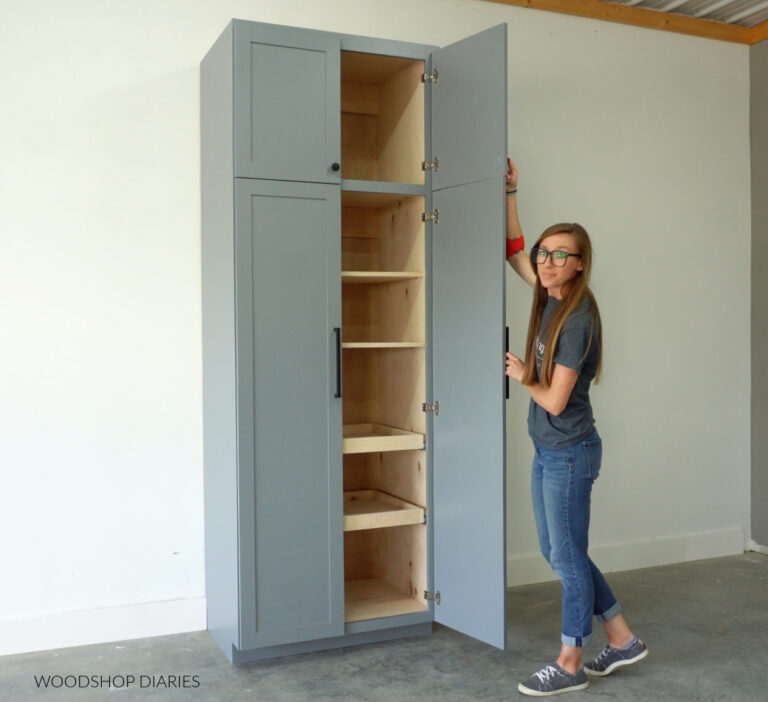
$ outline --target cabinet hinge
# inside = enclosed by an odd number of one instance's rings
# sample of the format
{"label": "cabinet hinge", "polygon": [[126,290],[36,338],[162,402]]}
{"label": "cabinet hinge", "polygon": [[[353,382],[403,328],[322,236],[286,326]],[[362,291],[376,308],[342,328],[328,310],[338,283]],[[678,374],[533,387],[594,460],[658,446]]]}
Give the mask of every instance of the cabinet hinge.
{"label": "cabinet hinge", "polygon": [[435,223],[439,223],[439,210],[435,209],[433,213],[426,212],[422,213],[422,221],[426,222],[428,221],[432,221]]}
{"label": "cabinet hinge", "polygon": [[440,590],[433,593],[425,589],[424,594],[424,599],[428,600],[434,600],[438,606],[440,605],[441,599]]}
{"label": "cabinet hinge", "polygon": [[438,82],[438,77],[439,75],[437,67],[430,73],[426,73],[422,74],[422,78],[421,79],[423,83],[430,82],[434,83]]}
{"label": "cabinet hinge", "polygon": [[439,172],[439,160],[436,156],[433,161],[422,161],[422,170],[426,171],[428,170],[432,170],[435,172]]}
{"label": "cabinet hinge", "polygon": [[436,401],[430,404],[424,403],[422,405],[422,409],[425,413],[431,411],[433,411],[435,415],[439,415],[439,403],[440,402]]}

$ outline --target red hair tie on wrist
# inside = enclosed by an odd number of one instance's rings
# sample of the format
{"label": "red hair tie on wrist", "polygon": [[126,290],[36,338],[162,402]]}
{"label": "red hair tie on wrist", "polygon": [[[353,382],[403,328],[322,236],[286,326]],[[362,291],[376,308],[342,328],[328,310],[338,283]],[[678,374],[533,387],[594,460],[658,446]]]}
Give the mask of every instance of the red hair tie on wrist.
{"label": "red hair tie on wrist", "polygon": [[521,235],[520,237],[512,239],[508,238],[506,240],[506,254],[507,258],[514,256],[517,252],[524,251],[525,247],[524,237]]}

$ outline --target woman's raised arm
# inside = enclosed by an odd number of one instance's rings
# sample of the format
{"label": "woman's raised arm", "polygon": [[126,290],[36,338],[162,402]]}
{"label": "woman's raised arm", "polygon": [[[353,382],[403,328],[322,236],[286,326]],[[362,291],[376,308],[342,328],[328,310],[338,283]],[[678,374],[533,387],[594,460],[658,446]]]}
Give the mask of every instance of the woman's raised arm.
{"label": "woman's raised arm", "polygon": [[[506,194],[507,217],[506,224],[507,250],[515,249],[515,251],[507,256],[507,261],[523,280],[533,287],[536,285],[536,276],[529,258],[524,249],[520,249],[519,245],[522,241],[523,236],[519,220],[517,208],[517,193],[518,173],[512,161],[508,157],[508,167],[506,177]],[[521,241],[511,245],[509,239],[513,242]]]}

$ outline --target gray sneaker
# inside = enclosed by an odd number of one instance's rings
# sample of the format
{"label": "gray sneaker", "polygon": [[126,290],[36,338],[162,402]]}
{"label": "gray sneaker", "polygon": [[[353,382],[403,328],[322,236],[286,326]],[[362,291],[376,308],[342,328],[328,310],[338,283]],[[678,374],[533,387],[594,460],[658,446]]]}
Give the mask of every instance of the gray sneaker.
{"label": "gray sneaker", "polygon": [[640,640],[635,636],[631,641],[623,647],[618,649],[607,646],[600,653],[595,660],[590,663],[584,663],[584,669],[588,675],[597,676],[604,676],[608,675],[617,668],[623,666],[630,665],[642,659],[648,655],[648,651],[645,643]]}
{"label": "gray sneaker", "polygon": [[554,663],[533,674],[528,680],[518,685],[518,690],[524,694],[534,696],[546,696],[579,690],[586,689],[590,685],[583,669],[574,674],[570,674],[561,668],[558,664]]}

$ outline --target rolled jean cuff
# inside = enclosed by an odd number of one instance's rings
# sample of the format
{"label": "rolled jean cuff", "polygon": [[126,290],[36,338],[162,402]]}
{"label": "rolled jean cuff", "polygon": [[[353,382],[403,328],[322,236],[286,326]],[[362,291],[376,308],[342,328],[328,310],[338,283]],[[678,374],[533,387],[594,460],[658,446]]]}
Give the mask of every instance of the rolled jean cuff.
{"label": "rolled jean cuff", "polygon": [[563,633],[561,636],[561,642],[567,646],[576,647],[582,647],[586,646],[589,642],[591,638],[591,633],[584,636],[572,637],[574,636],[569,636]]}
{"label": "rolled jean cuff", "polygon": [[595,614],[596,619],[601,622],[606,622],[618,615],[622,610],[620,603],[617,602],[612,606],[605,612],[601,614]]}

